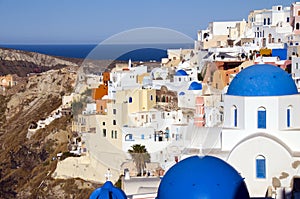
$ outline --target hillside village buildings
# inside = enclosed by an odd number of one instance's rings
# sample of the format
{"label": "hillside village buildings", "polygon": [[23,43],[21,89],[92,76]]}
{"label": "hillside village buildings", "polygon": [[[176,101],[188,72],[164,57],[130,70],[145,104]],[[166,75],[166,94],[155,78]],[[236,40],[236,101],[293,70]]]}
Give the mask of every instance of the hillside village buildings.
{"label": "hillside village buildings", "polygon": [[[126,152],[135,144],[145,145],[151,156],[151,161],[159,163],[161,168],[166,171],[178,161],[193,155],[212,155],[227,161],[244,177],[251,197],[263,197],[266,193],[270,196],[286,194],[288,198],[293,191],[293,186],[299,173],[300,153],[300,146],[298,142],[300,135],[298,116],[300,108],[298,91],[300,87],[300,60],[299,56],[300,30],[300,2],[296,2],[287,8],[277,4],[270,9],[256,10],[250,12],[247,20],[223,22],[211,22],[206,30],[199,30],[194,49],[168,49],[168,58],[163,58],[161,68],[150,69],[144,65],[133,67],[130,60],[128,66],[119,67],[86,81],[89,77],[79,79],[82,83],[94,85],[98,80],[98,86],[92,88],[92,93],[82,112],[74,117],[72,130],[82,135],[81,153],[86,155],[85,162],[77,161],[78,167],[89,163],[93,169],[100,168],[92,178],[104,182],[108,167],[112,174],[112,181],[116,181],[123,172],[121,165],[130,161],[130,155]],[[75,171],[67,174],[85,179],[85,172]],[[58,164],[58,170],[63,168],[64,164]],[[155,169],[150,171],[154,175]]]}

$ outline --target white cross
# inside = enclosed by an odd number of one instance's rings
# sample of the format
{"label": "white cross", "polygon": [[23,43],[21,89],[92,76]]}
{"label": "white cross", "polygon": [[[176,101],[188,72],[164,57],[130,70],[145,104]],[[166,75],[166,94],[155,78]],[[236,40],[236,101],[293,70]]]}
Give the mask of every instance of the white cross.
{"label": "white cross", "polygon": [[112,176],[110,169],[109,167],[107,171],[105,174],[106,181],[110,181],[110,179]]}

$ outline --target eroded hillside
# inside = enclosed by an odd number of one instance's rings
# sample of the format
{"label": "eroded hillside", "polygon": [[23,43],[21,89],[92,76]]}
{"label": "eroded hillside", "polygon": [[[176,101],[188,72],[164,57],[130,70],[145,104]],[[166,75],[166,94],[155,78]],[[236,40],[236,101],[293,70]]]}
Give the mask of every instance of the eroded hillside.
{"label": "eroded hillside", "polygon": [[39,130],[29,139],[25,138],[30,124],[48,116],[62,104],[62,95],[68,95],[72,92],[76,77],[76,71],[78,67],[75,65],[55,70],[51,70],[46,72],[23,78],[16,87],[12,87],[0,96],[0,157],[1,161],[0,166],[0,198],[86,198],[95,187],[92,183],[86,182],[79,179],[61,180],[55,180],[51,178],[51,173],[55,170],[57,162],[56,157],[56,153],[68,151],[68,145],[69,141],[72,136],[71,127],[71,116],[65,116],[55,120],[45,128]]}

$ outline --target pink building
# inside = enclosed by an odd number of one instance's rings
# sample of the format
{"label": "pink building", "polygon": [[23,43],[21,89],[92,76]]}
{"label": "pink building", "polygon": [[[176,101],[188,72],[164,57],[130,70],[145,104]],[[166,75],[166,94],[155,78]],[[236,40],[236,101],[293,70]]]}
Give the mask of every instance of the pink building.
{"label": "pink building", "polygon": [[200,96],[196,97],[196,110],[194,120],[194,125],[198,127],[202,127],[205,126],[205,119],[204,102],[204,98],[203,96]]}
{"label": "pink building", "polygon": [[293,33],[296,34],[300,34],[300,2],[296,2],[291,5],[291,12],[290,23],[293,28]]}

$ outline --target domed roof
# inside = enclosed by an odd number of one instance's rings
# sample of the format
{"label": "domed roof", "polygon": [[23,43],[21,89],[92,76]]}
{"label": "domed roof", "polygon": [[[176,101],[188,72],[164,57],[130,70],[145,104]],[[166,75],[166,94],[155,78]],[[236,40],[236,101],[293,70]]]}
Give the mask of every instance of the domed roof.
{"label": "domed roof", "polygon": [[175,76],[187,76],[189,75],[185,72],[187,71],[182,70],[178,70],[177,72],[176,70]]}
{"label": "domed roof", "polygon": [[188,90],[202,90],[202,84],[197,82],[192,82],[190,85]]}
{"label": "domed roof", "polygon": [[176,164],[170,169],[166,173],[161,182],[158,191],[157,199],[178,199],[187,198],[192,199],[201,198],[212,199],[216,198],[231,199],[248,199],[249,195],[243,179],[234,168],[222,160],[215,157],[209,156],[200,157],[198,156],[192,156]]}
{"label": "domed roof", "polygon": [[185,95],[185,91],[184,93],[183,91],[179,93],[179,96],[181,96]]}
{"label": "domed roof", "polygon": [[289,74],[280,68],[272,65],[264,64],[259,64],[248,67],[240,72],[235,77],[232,81],[228,88],[227,95],[246,96],[277,96],[297,94],[298,93],[297,88],[293,80]]}
{"label": "domed roof", "polygon": [[93,191],[89,198],[90,199],[95,199],[99,198],[104,199],[112,199],[110,198],[117,199],[127,199],[126,195],[125,194],[121,189],[114,187],[112,183],[110,181],[106,181],[103,186]]}

